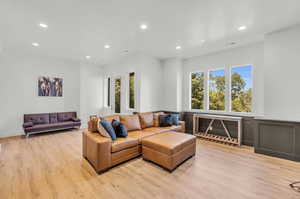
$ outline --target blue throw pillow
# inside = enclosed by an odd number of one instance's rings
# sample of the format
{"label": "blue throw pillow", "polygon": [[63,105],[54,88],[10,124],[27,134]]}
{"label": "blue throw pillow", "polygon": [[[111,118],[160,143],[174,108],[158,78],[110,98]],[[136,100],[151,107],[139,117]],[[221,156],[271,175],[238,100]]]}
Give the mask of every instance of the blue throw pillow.
{"label": "blue throw pillow", "polygon": [[125,125],[118,121],[114,119],[112,121],[112,125],[116,133],[116,136],[119,137],[126,137],[128,136],[128,132],[125,126]]}
{"label": "blue throw pillow", "polygon": [[175,126],[179,125],[179,114],[170,114],[171,116],[173,125],[177,125]]}
{"label": "blue throw pillow", "polygon": [[108,132],[111,137],[111,138],[114,142],[116,139],[116,135],[115,131],[113,127],[107,120],[103,119],[100,121],[100,122],[104,129]]}
{"label": "blue throw pillow", "polygon": [[172,126],[173,122],[172,118],[170,114],[163,114],[165,115],[160,115],[159,118],[159,122],[161,127]]}

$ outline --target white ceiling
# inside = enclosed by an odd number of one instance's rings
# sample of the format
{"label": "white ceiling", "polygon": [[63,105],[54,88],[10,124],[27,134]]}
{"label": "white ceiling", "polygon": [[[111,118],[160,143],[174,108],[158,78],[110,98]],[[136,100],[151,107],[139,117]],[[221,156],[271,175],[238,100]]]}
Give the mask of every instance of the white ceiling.
{"label": "white ceiling", "polygon": [[[300,0],[294,0],[0,0],[0,40],[6,48],[20,49],[76,61],[83,60],[86,55],[91,55],[90,61],[99,64],[106,64],[124,55],[124,50],[129,50],[130,53],[139,53],[148,54],[160,58],[165,58],[177,56],[188,57],[199,55],[226,48],[228,43],[234,41],[239,45],[256,41],[263,38],[263,34],[293,25],[300,22]],[[141,23],[146,23],[150,28],[146,31],[142,31],[138,28]],[[41,22],[48,24],[49,28],[45,31],[37,25]],[[243,25],[248,27],[246,31],[240,32],[236,29]],[[31,45],[32,41],[40,43],[39,47],[34,49]],[[178,45],[182,46],[182,50],[176,52],[175,48]],[[109,44],[112,48],[104,49],[104,44]],[[201,40],[207,40],[203,44]]]}

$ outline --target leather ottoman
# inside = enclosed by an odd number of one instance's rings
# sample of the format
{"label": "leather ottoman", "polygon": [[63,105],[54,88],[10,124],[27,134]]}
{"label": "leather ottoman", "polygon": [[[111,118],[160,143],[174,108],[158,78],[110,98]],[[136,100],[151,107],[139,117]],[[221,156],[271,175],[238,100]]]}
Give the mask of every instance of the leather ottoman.
{"label": "leather ottoman", "polygon": [[196,137],[192,135],[171,131],[169,132],[161,133],[142,140],[142,147],[143,159],[151,161],[157,164],[162,166],[170,171],[172,171],[180,164],[190,157],[195,155],[196,149]]}

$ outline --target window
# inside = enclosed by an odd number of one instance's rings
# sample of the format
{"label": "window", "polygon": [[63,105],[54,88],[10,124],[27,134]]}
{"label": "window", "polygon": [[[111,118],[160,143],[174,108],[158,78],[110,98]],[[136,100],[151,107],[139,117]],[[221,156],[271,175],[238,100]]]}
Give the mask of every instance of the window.
{"label": "window", "polygon": [[116,80],[115,78],[115,113],[120,113],[121,111],[121,78],[117,78]]}
{"label": "window", "polygon": [[107,78],[105,78],[104,83],[104,106],[107,107],[111,107],[111,78],[109,77]]}
{"label": "window", "polygon": [[204,109],[204,73],[202,72],[194,72],[192,73],[191,74],[191,108],[194,109]]}
{"label": "window", "polygon": [[133,72],[129,74],[129,107],[130,109],[134,109],[135,107],[135,73]]}
{"label": "window", "polygon": [[247,66],[232,67],[231,70],[231,111],[236,112],[252,112],[252,66],[250,65],[245,65]]}
{"label": "window", "polygon": [[110,101],[110,85],[111,81],[110,78],[107,78],[107,107],[110,107],[111,106]]}
{"label": "window", "polygon": [[225,109],[225,71],[224,69],[220,69],[220,70],[209,71],[209,110],[213,110],[224,111]]}

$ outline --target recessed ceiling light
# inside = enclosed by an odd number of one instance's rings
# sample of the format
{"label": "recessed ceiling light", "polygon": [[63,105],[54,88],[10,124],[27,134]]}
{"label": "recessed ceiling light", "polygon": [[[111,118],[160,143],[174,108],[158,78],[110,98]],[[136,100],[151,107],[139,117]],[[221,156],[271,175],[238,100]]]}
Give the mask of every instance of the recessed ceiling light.
{"label": "recessed ceiling light", "polygon": [[47,27],[48,29],[48,25],[44,23],[40,23],[39,26],[46,29]]}
{"label": "recessed ceiling light", "polygon": [[32,46],[37,47],[39,46],[39,43],[34,42],[33,41]]}
{"label": "recessed ceiling light", "polygon": [[140,27],[141,30],[145,30],[149,27],[145,24],[141,24]]}
{"label": "recessed ceiling light", "polygon": [[91,57],[92,56],[87,56],[89,55],[85,56],[86,59],[90,59]]}
{"label": "recessed ceiling light", "polygon": [[108,49],[109,47],[110,49],[110,45],[104,45],[104,48]]}
{"label": "recessed ceiling light", "polygon": [[237,29],[240,31],[246,30],[248,28],[245,26],[241,26]]}
{"label": "recessed ceiling light", "polygon": [[181,50],[181,46],[176,46],[176,50]]}

